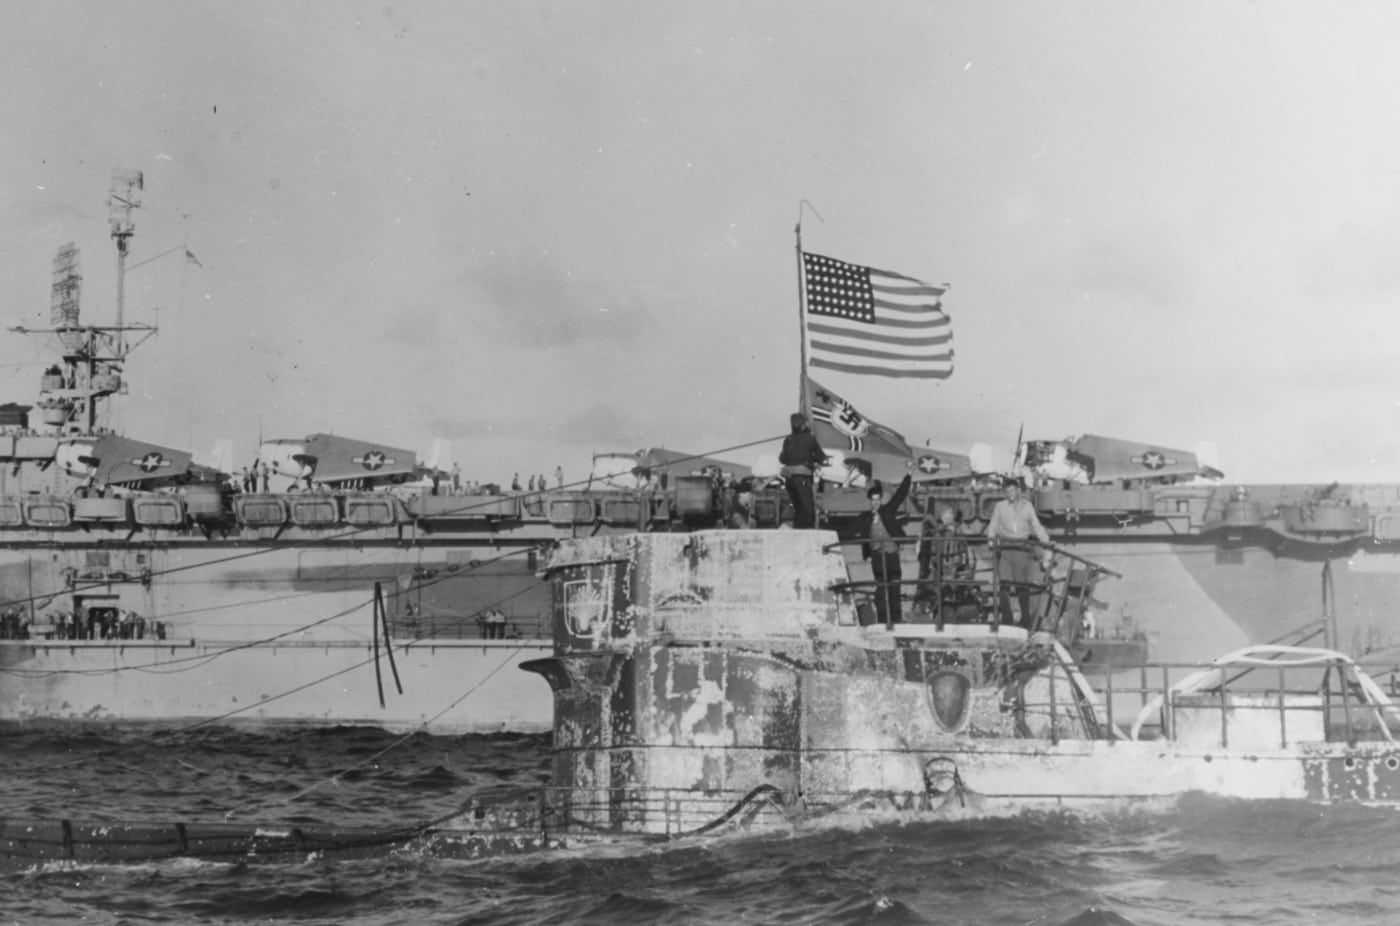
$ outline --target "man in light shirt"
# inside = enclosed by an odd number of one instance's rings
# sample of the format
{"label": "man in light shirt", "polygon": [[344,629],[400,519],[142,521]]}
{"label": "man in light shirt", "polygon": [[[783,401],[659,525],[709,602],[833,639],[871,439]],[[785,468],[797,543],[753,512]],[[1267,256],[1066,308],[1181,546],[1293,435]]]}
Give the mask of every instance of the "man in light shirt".
{"label": "man in light shirt", "polygon": [[[1030,603],[1030,586],[1032,582],[1034,556],[1029,541],[1033,538],[1045,544],[1049,543],[1048,534],[1038,519],[1032,504],[1022,496],[1022,484],[1018,478],[1006,483],[1007,497],[995,505],[987,527],[987,535],[994,551],[998,582],[1015,584],[1022,625],[1029,631],[1034,629]],[[1001,622],[1013,624],[1010,600],[1010,586],[1002,584],[1000,590]],[[1050,551],[1042,549],[1043,566],[1049,567]]]}

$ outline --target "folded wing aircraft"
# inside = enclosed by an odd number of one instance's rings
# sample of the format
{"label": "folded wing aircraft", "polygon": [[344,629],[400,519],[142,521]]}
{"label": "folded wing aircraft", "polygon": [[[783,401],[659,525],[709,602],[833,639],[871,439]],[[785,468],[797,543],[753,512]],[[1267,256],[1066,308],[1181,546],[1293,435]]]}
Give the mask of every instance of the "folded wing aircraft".
{"label": "folded wing aircraft", "polygon": [[190,453],[115,435],[99,436],[77,459],[91,467],[94,484],[100,486],[160,482],[177,482],[191,477],[194,470]]}
{"label": "folded wing aircraft", "polygon": [[314,478],[318,483],[370,478],[380,480],[396,476],[412,477],[416,471],[416,456],[413,451],[334,435],[318,433],[308,436],[303,452],[314,469]]}
{"label": "folded wing aircraft", "polygon": [[1196,453],[1167,447],[1093,435],[1085,435],[1060,441],[1027,441],[1022,448],[1022,465],[1043,478],[1086,484],[1097,484],[1119,482],[1178,482],[1200,477],[1220,478],[1224,475],[1217,469],[1200,461]]}
{"label": "folded wing aircraft", "polygon": [[739,480],[752,474],[752,467],[713,457],[662,448],[646,448],[635,452],[598,453],[594,455],[589,481],[590,487],[636,488],[644,484],[648,479],[703,474],[716,471],[729,474]]}

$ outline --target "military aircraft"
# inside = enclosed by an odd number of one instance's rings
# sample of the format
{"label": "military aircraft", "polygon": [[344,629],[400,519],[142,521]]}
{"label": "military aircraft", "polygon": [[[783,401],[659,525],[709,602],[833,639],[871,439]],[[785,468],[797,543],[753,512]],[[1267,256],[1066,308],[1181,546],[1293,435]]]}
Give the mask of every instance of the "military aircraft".
{"label": "military aircraft", "polygon": [[397,485],[422,477],[416,454],[412,451],[330,434],[314,433],[303,439],[276,439],[262,441],[255,463],[259,468],[266,466],[269,472],[267,489],[276,492],[326,485],[367,489],[386,484]]}
{"label": "military aircraft", "polygon": [[217,468],[193,462],[191,453],[112,434],[104,434],[93,437],[64,438],[57,447],[55,461],[62,470],[83,478],[89,487],[102,488],[113,486],[149,490],[192,482],[219,482],[225,477]]}
{"label": "military aircraft", "polygon": [[746,478],[754,473],[754,468],[713,457],[662,448],[644,448],[634,452],[594,453],[591,471],[586,486],[590,488],[634,489],[650,484],[659,484],[662,480],[677,476],[694,475],[727,474],[736,479]]}
{"label": "military aircraft", "polygon": [[1211,463],[1201,458],[1212,456],[1209,445],[1203,445],[1199,454],[1167,447],[1093,435],[1086,435],[1057,441],[1037,440],[1019,442],[1014,470],[1033,475],[1037,482],[1056,482],[1082,485],[1120,483],[1125,486],[1184,482],[1199,478],[1220,479],[1224,474]]}

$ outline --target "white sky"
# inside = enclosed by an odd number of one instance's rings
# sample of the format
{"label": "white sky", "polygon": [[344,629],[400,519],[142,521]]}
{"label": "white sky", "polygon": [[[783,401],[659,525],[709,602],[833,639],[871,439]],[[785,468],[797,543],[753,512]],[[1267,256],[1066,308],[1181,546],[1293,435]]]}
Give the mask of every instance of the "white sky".
{"label": "white sky", "polygon": [[[468,478],[508,480],[513,471],[583,474],[591,453],[656,445],[707,452],[783,433],[797,399],[799,344],[793,228],[804,198],[807,249],[950,285],[958,369],[943,385],[819,375],[864,412],[922,442],[964,452],[976,440],[1010,450],[1022,422],[1029,438],[1096,432],[1189,450],[1210,439],[1232,481],[1400,480],[1400,54],[1400,8],[1388,3],[621,3],[0,3],[0,209],[0,324],[46,324],[53,250],[73,239],[83,252],[85,320],[111,322],[114,272],[104,201],[113,167],[144,170],[146,208],[137,213],[133,263],[186,241],[203,269],[169,255],[130,273],[127,319],[160,323],[160,336],[135,353],[113,423],[132,437],[200,450],[228,436],[241,463],[259,439],[328,431],[424,452],[433,437],[449,438]],[[7,330],[0,344],[0,401],[33,402],[47,353]]]}

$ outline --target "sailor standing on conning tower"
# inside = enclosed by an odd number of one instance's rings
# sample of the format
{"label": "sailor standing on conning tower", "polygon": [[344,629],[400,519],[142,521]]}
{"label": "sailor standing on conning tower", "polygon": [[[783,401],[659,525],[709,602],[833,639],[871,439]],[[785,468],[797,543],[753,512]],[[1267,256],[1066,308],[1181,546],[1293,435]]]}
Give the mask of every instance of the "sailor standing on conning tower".
{"label": "sailor standing on conning tower", "polygon": [[794,509],[794,529],[815,528],[817,524],[814,484],[813,480],[818,468],[826,462],[827,456],[810,430],[806,415],[794,412],[790,417],[791,432],[784,440],[779,459],[786,488]]}
{"label": "sailor standing on conning tower", "polygon": [[[1015,582],[1022,625],[1029,631],[1033,626],[1030,604],[1030,588],[1033,560],[1032,551],[1028,543],[1032,536],[1044,544],[1049,544],[1048,533],[1039,521],[1032,504],[1022,496],[1022,483],[1018,477],[1006,482],[1007,497],[996,504],[990,517],[986,534],[993,549],[999,582]],[[1006,623],[1012,623],[1009,586],[1002,585],[1000,592],[1001,620]],[[1044,550],[1043,563],[1048,567],[1050,556],[1049,550]]]}

